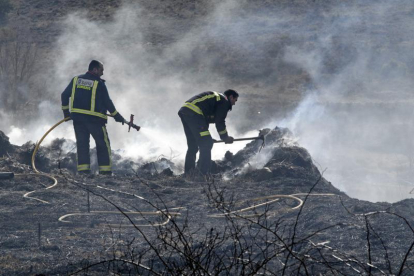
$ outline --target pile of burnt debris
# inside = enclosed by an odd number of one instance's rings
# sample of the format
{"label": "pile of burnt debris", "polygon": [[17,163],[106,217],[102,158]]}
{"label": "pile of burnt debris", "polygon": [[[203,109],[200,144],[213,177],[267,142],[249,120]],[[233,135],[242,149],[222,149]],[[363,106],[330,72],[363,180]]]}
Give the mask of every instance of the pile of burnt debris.
{"label": "pile of burnt debris", "polygon": [[[222,160],[213,161],[212,168],[212,173],[218,175],[225,175],[232,177],[247,177],[253,180],[260,181],[282,176],[307,177],[317,178],[320,173],[313,163],[310,155],[307,150],[298,146],[292,134],[288,129],[277,127],[273,129],[264,129],[260,131],[259,135],[265,137],[265,141],[255,140],[247,144],[245,148],[234,154],[228,150]],[[74,174],[76,173],[76,144],[72,141],[59,138],[52,141],[49,145],[40,147],[35,157],[36,168],[43,172],[49,173],[64,169]],[[167,176],[179,175],[181,167],[163,156],[157,160],[149,162],[133,160],[124,158],[116,152],[112,151],[113,170],[115,175],[138,175],[148,177]],[[1,170],[7,170],[18,173],[30,171],[32,157],[36,144],[30,141],[20,146],[12,145],[6,135],[0,131],[0,156],[9,157],[2,160]],[[96,151],[94,147],[91,151],[91,170],[97,169]],[[264,141],[266,145],[262,150]]]}
{"label": "pile of burnt debris", "polygon": [[[314,192],[334,193],[347,196],[336,188],[322,176],[320,171],[314,164],[310,155],[306,149],[299,146],[295,141],[294,135],[286,128],[275,127],[274,129],[264,129],[260,131],[259,136],[264,137],[264,140],[254,140],[249,143],[241,150],[234,154],[228,151],[222,160],[216,160],[212,162],[212,174],[215,179],[247,181],[253,183],[260,183],[274,187],[276,183],[293,181],[294,185],[279,185],[284,189],[280,191],[287,194],[299,192],[308,191],[318,179],[318,184]],[[153,161],[135,160],[124,158],[115,151],[112,151],[112,161],[114,178],[119,178],[133,176],[142,177],[149,180],[153,180],[169,178],[175,179],[181,175],[183,170],[182,165],[163,157]],[[38,170],[46,173],[59,174],[63,171],[76,176],[76,146],[74,142],[63,139],[56,139],[48,145],[39,148],[35,157],[35,165]],[[0,159],[0,171],[7,171],[15,173],[28,173],[33,172],[31,166],[33,152],[36,145],[32,142],[28,142],[21,146],[10,145],[9,138],[0,131],[0,155],[5,157]],[[96,149],[91,149],[91,171],[97,170]]]}

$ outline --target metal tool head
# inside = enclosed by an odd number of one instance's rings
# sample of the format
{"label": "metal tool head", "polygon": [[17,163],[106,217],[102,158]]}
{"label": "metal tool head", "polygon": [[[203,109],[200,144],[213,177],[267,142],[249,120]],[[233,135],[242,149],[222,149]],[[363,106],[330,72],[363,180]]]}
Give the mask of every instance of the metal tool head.
{"label": "metal tool head", "polygon": [[265,146],[265,135],[260,135],[258,138],[258,140],[262,140],[262,144],[259,149],[259,153]]}

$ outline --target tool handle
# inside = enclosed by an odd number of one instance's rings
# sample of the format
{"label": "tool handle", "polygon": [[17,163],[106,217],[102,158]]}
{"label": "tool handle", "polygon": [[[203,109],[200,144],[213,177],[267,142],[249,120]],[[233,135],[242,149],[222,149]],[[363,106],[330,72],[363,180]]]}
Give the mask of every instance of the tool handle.
{"label": "tool handle", "polygon": [[[265,139],[261,136],[257,137],[253,137],[245,138],[239,138],[232,140],[235,141],[239,141],[254,140],[263,140]],[[223,143],[226,141],[220,140],[216,141],[218,140],[214,141],[214,143],[222,143],[223,141]]]}

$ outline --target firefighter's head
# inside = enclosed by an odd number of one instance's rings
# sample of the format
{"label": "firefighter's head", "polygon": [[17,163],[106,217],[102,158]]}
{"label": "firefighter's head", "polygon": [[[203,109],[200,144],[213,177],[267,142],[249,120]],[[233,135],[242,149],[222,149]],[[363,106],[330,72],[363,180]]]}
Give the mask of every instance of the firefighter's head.
{"label": "firefighter's head", "polygon": [[103,75],[104,67],[102,62],[96,60],[92,60],[89,65],[89,66],[88,70],[99,77]]}
{"label": "firefighter's head", "polygon": [[224,94],[231,103],[232,107],[237,101],[239,96],[238,92],[234,91],[236,90],[229,89],[225,91]]}

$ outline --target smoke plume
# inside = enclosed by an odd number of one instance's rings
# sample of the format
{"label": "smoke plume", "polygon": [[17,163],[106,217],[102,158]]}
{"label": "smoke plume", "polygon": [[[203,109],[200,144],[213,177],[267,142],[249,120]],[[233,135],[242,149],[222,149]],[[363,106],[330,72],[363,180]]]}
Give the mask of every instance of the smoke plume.
{"label": "smoke plume", "polygon": [[[151,4],[126,2],[109,21],[90,21],[86,13],[76,11],[67,16],[62,25],[62,32],[55,43],[50,57],[54,62],[48,77],[45,93],[48,95],[39,108],[43,113],[34,126],[8,128],[12,143],[23,142],[40,136],[62,116],[60,108],[60,95],[73,76],[84,73],[90,60],[97,59],[105,64],[104,77],[111,97],[118,111],[126,118],[133,112],[137,124],[143,128],[140,132],[131,131],[109,119],[108,128],[113,149],[120,149],[125,156],[150,160],[162,155],[182,162],[186,149],[185,137],[177,112],[185,100],[198,93],[210,90],[221,92],[231,87],[242,94],[237,104],[229,114],[227,122],[229,133],[235,137],[255,136],[260,128],[280,126],[290,128],[299,139],[299,144],[308,150],[322,170],[328,168],[324,176],[337,187],[354,197],[376,201],[394,201],[408,197],[413,184],[409,182],[413,164],[412,91],[413,60],[412,53],[414,4],[410,1],[345,1],[332,3],[328,1],[244,1],[226,0],[189,3],[185,15],[180,16],[150,12]],[[213,150],[213,158],[222,158],[226,150],[237,151],[246,143],[236,143],[232,145],[216,145]],[[75,139],[70,121],[59,128],[49,136]],[[212,126],[213,138],[219,138]]]}

